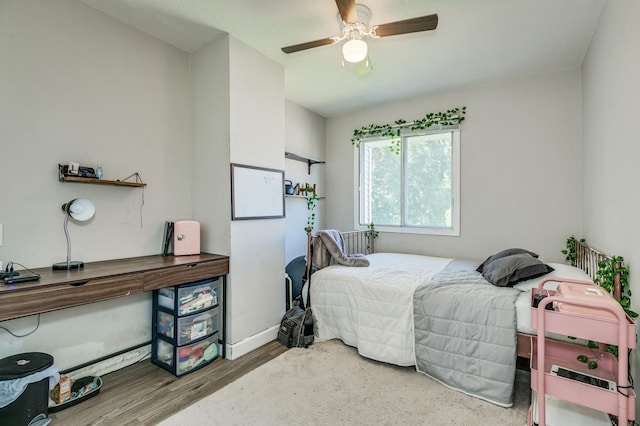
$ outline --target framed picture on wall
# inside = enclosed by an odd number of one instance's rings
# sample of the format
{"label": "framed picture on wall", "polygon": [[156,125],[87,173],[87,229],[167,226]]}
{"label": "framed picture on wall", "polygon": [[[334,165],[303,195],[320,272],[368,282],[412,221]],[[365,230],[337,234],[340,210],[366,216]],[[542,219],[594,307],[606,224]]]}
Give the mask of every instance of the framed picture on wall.
{"label": "framed picture on wall", "polygon": [[284,177],[284,170],[279,170],[231,163],[231,196],[232,220],[268,219],[285,218]]}

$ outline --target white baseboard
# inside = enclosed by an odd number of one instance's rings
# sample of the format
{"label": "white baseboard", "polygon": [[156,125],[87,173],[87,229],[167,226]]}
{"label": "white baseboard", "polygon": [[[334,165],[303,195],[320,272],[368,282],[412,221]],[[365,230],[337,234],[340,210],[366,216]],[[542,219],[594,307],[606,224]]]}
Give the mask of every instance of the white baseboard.
{"label": "white baseboard", "polygon": [[[102,376],[134,364],[151,356],[151,345],[149,344],[90,365],[67,373],[66,375],[73,380],[88,376]],[[231,360],[236,359],[260,347],[277,338],[277,333],[280,325],[278,324],[234,344],[227,344],[226,351],[226,358]]]}
{"label": "white baseboard", "polygon": [[226,358],[231,360],[236,359],[260,347],[277,338],[277,334],[280,326],[281,325],[277,324],[261,332],[240,341],[234,344],[227,344],[226,349]]}
{"label": "white baseboard", "polygon": [[134,364],[142,360],[150,357],[151,353],[151,345],[149,344],[138,348],[112,357],[90,365],[70,372],[65,374],[73,380],[88,376],[102,376],[106,374]]}

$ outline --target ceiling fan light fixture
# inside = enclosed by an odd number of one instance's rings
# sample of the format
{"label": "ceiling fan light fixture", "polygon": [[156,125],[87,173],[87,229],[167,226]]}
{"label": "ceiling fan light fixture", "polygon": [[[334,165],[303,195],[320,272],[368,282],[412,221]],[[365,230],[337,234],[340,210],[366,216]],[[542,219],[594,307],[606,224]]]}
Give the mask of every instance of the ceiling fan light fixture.
{"label": "ceiling fan light fixture", "polygon": [[367,43],[360,39],[351,39],[344,43],[342,50],[344,59],[348,62],[357,63],[363,61],[367,56],[368,52],[368,48]]}
{"label": "ceiling fan light fixture", "polygon": [[356,72],[358,76],[364,76],[372,72],[373,68],[370,60],[368,56],[364,59],[364,60],[356,64]]}

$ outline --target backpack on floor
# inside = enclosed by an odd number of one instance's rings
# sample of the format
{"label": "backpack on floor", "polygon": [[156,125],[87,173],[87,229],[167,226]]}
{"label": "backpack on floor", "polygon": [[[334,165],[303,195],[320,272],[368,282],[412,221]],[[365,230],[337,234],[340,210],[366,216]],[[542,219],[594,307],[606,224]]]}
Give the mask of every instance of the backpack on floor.
{"label": "backpack on floor", "polygon": [[[303,276],[302,283],[301,294],[295,299],[292,307],[283,316],[278,333],[278,341],[285,346],[289,348],[296,347],[306,348],[313,343],[314,337],[314,324],[313,315],[311,307],[311,295],[309,290],[311,282],[311,274],[308,269],[304,278]],[[307,302],[305,306],[302,293],[306,283],[307,291]]]}
{"label": "backpack on floor", "polygon": [[296,347],[306,348],[313,343],[314,338],[313,325],[313,317],[311,307],[303,309],[296,305],[285,313],[281,321],[280,328],[278,332],[278,341],[285,346],[289,348]]}

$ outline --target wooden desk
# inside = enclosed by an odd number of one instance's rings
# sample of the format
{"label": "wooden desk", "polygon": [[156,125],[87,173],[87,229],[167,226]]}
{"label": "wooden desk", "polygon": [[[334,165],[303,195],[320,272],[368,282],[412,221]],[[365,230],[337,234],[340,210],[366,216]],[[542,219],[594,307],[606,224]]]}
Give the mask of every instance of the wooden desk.
{"label": "wooden desk", "polygon": [[0,285],[0,321],[121,297],[167,287],[225,275],[229,273],[229,256],[202,253],[198,255],[176,257],[156,255],[86,263],[83,269],[67,271],[53,271],[51,267],[32,269],[41,276],[40,280],[20,283]]}

